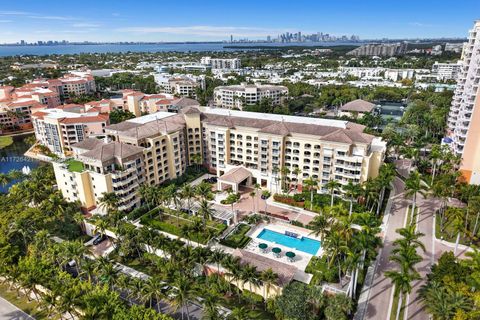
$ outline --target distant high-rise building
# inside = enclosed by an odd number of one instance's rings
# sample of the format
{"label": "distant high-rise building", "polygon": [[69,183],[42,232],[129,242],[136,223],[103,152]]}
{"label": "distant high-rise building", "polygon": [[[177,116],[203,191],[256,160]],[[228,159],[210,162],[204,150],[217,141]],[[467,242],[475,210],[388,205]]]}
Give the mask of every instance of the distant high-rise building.
{"label": "distant high-rise building", "polygon": [[267,37],[267,42],[271,42],[271,37],[269,34]]}
{"label": "distant high-rise building", "polygon": [[230,38],[230,42],[233,42],[233,35],[231,35]]}
{"label": "distant high-rise building", "polygon": [[406,43],[383,43],[381,44],[369,44],[363,45],[347,53],[347,55],[360,56],[394,56],[401,55],[405,54],[407,47]]}
{"label": "distant high-rise building", "polygon": [[453,151],[462,158],[460,170],[466,182],[473,184],[480,184],[480,92],[479,88],[480,78],[480,20],[475,22],[474,26],[469,33],[468,41],[463,48],[461,65],[462,69],[458,75],[457,84],[453,98],[448,120],[448,129],[449,137],[443,140],[448,143]]}

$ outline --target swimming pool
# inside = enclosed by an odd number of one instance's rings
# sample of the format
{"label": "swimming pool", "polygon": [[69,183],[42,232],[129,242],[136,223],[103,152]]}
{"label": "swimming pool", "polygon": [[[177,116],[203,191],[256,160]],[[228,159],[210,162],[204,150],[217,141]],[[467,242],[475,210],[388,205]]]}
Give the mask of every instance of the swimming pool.
{"label": "swimming pool", "polygon": [[257,238],[267,241],[276,243],[280,245],[284,246],[300,251],[313,255],[316,255],[318,251],[321,247],[321,242],[307,237],[299,236],[297,238],[267,229],[263,229],[257,236]]}

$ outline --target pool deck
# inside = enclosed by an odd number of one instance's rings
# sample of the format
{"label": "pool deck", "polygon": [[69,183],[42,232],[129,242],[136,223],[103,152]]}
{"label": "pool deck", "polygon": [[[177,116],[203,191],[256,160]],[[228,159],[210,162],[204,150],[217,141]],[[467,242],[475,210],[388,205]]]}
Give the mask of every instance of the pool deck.
{"label": "pool deck", "polygon": [[[267,224],[265,223],[260,224],[248,232],[246,235],[253,239],[244,249],[259,255],[265,256],[283,263],[294,266],[304,274],[300,275],[304,278],[306,274],[303,272],[306,268],[313,255],[285,246],[272,242],[256,238],[261,233],[263,229],[268,229],[279,233],[284,234],[286,230],[297,233],[302,236],[319,241],[321,240],[317,237],[310,234],[310,230],[288,224],[286,224],[279,222],[272,222]],[[288,251],[294,252],[296,255],[293,262],[288,259],[284,254]],[[276,257],[271,250],[274,247],[279,247],[282,251],[279,258]],[[257,246],[261,243],[266,243],[270,246],[264,252]],[[322,249],[320,248],[316,255],[317,256],[322,255]]]}

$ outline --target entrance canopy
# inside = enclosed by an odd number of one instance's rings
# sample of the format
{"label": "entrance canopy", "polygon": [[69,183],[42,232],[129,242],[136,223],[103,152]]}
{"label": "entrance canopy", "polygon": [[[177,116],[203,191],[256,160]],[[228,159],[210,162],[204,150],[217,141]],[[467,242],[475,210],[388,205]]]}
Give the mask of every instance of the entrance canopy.
{"label": "entrance canopy", "polygon": [[251,184],[252,175],[250,171],[243,167],[237,167],[230,170],[223,175],[218,178],[217,182],[217,186],[218,190],[222,190],[222,184],[226,184],[232,187],[233,192],[238,192],[239,183],[240,184],[246,180],[248,185]]}

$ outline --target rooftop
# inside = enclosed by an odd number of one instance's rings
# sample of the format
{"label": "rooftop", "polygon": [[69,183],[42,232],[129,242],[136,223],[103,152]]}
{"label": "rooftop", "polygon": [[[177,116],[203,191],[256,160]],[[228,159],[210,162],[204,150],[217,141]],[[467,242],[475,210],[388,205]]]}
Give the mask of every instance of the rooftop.
{"label": "rooftop", "polygon": [[361,99],[358,99],[351,101],[340,107],[340,110],[344,111],[361,112],[361,113],[370,112],[375,108],[375,104],[372,103]]}

